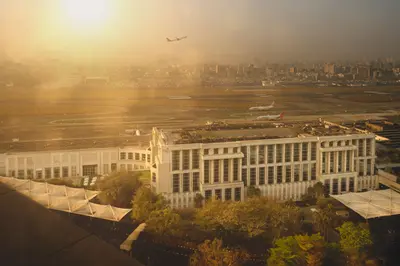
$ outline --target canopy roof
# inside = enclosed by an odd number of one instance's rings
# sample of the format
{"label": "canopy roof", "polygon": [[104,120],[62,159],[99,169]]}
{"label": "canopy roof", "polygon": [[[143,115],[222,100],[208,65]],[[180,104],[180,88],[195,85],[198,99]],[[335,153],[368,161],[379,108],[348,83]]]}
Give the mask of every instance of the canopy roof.
{"label": "canopy roof", "polygon": [[100,193],[100,191],[92,191],[81,188],[73,188],[61,185],[56,185],[28,180],[18,179],[14,178],[0,177],[0,182],[5,184],[47,208],[82,215],[114,221],[119,221],[132,210],[130,209],[125,209],[114,207],[110,205],[102,205],[88,202]]}
{"label": "canopy roof", "polygon": [[364,192],[356,193],[348,193],[340,195],[330,195],[334,198],[366,219],[374,218],[379,217],[396,215],[400,214],[400,194],[390,189],[384,190],[376,190]]}

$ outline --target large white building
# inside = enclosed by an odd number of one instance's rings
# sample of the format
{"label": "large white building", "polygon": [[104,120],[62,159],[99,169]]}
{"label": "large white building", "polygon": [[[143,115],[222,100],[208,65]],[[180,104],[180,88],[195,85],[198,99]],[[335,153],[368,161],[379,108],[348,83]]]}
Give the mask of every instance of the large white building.
{"label": "large white building", "polygon": [[204,129],[177,131],[164,131],[154,127],[150,144],[151,152],[151,184],[154,191],[162,194],[170,201],[171,206],[179,208],[193,206],[195,194],[200,193],[206,198],[215,197],[224,200],[243,201],[246,195],[246,187],[251,186],[258,187],[263,195],[279,200],[298,199],[306,192],[307,188],[319,181],[325,185],[326,194],[339,194],[352,191],[360,191],[378,188],[378,181],[375,173],[375,134],[361,133],[357,131],[328,123],[316,123],[305,127],[289,127],[254,129],[221,129],[216,130]]}
{"label": "large white building", "polygon": [[40,179],[87,176],[105,175],[115,171],[137,171],[149,169],[150,155],[150,151],[148,147],[132,146],[127,147],[95,148],[84,149],[83,147],[75,149],[67,149],[63,150],[57,149],[45,151],[12,151],[0,154],[0,175],[22,178],[36,178]]}

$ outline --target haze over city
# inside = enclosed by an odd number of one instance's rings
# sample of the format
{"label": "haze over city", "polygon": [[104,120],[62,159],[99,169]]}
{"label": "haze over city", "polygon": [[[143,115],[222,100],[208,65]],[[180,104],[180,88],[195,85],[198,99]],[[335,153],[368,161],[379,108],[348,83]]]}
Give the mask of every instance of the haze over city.
{"label": "haze over city", "polygon": [[[368,59],[380,57],[399,57],[399,50],[395,47],[400,38],[397,26],[400,22],[400,17],[396,14],[400,8],[400,2],[395,0],[375,1],[370,0],[336,1],[244,1],[232,0],[210,1],[169,1],[161,0],[139,1],[122,0],[118,1],[100,0],[88,0],[76,10],[77,0],[46,0],[36,1],[15,0],[0,2],[0,55],[21,59],[47,57],[96,60],[103,59],[130,61],[146,61],[169,58],[180,58],[195,62],[226,60],[234,62],[258,56],[264,60],[274,61],[354,59]],[[187,34],[189,37],[185,42],[173,45],[165,42],[165,37],[174,37]]]}

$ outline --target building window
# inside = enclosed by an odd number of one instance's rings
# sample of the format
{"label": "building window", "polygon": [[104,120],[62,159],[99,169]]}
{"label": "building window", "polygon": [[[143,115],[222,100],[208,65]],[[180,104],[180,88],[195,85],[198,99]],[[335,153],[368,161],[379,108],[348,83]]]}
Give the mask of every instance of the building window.
{"label": "building window", "polygon": [[232,190],[231,188],[227,188],[226,190],[225,188],[225,201],[232,200]]}
{"label": "building window", "polygon": [[239,175],[239,161],[237,160],[240,160],[236,158],[234,159],[233,160],[233,181],[238,181]]}
{"label": "building window", "polygon": [[228,148],[224,148],[223,150],[224,154],[228,154],[229,152]]}
{"label": "building window", "polygon": [[214,148],[213,153],[215,155],[217,155],[219,153],[218,148]]}
{"label": "building window", "polygon": [[84,165],[83,168],[83,176],[87,176],[92,177],[97,175],[97,165]]}
{"label": "building window", "polygon": [[330,180],[328,179],[329,180],[325,180],[324,183],[324,196],[327,197],[329,196],[330,192]]}
{"label": "building window", "polygon": [[354,192],[354,177],[350,177],[349,182],[349,192]]}
{"label": "building window", "polygon": [[264,167],[260,167],[259,170],[259,185],[264,185],[265,183],[265,169]]}
{"label": "building window", "polygon": [[292,166],[288,165],[286,167],[285,182],[287,183],[291,182],[291,167]]}
{"label": "building window", "polygon": [[268,145],[267,152],[267,159],[268,163],[273,163],[274,161],[274,145]]}
{"label": "building window", "polygon": [[187,170],[189,169],[190,157],[190,150],[184,150],[183,153],[183,170]]}
{"label": "building window", "polygon": [[243,146],[242,148],[241,146],[241,152],[243,153],[244,157],[242,159],[242,165],[247,165],[247,146]]}
{"label": "building window", "polygon": [[180,168],[180,151],[172,151],[172,169],[173,171],[181,169]]}
{"label": "building window", "polygon": [[222,193],[221,189],[216,189],[215,192],[215,199],[220,200],[222,199]]}
{"label": "building window", "polygon": [[154,182],[155,184],[156,180],[156,174],[154,171],[152,174],[152,182]]}
{"label": "building window", "polygon": [[141,154],[141,161],[146,162],[146,154]]}
{"label": "building window", "polygon": [[120,171],[126,171],[126,165],[124,164],[120,164]]}
{"label": "building window", "polygon": [[337,163],[338,167],[338,171],[339,173],[344,172],[345,167],[343,165],[343,153],[342,151],[338,151],[338,161]]}
{"label": "building window", "polygon": [[27,169],[27,178],[32,179],[33,177],[33,169]]}
{"label": "building window", "polygon": [[276,147],[276,162],[278,163],[282,163],[282,159],[283,147],[282,148],[283,145],[281,144],[277,144]]}
{"label": "building window", "polygon": [[43,178],[42,171],[43,170],[37,170],[36,173],[36,178],[41,179]]}
{"label": "building window", "polygon": [[108,174],[109,172],[109,165],[107,164],[103,164],[103,174]]}
{"label": "building window", "polygon": [[300,165],[296,164],[298,165],[294,165],[293,170],[294,174],[293,172],[294,176],[294,182],[299,182],[300,180]]}
{"label": "building window", "polygon": [[197,172],[193,173],[193,185],[192,183],[193,187],[192,190],[195,192],[200,190],[199,174],[200,173]]}
{"label": "building window", "polygon": [[214,160],[214,183],[216,183],[220,182],[220,175],[219,177],[220,173],[219,160]]}
{"label": "building window", "polygon": [[179,174],[173,174],[173,193],[179,193],[180,189],[180,179]]}
{"label": "building window", "polygon": [[235,188],[235,201],[241,201],[241,188]]}
{"label": "building window", "polygon": [[334,178],[333,180],[332,178],[332,193],[333,195],[337,195],[338,193],[338,184],[339,186],[338,182],[338,179]]}
{"label": "building window", "polygon": [[204,149],[203,153],[204,155],[208,155],[209,153],[209,149]]}
{"label": "building window", "polygon": [[255,186],[256,184],[256,168],[251,168],[250,171],[250,186]]}
{"label": "building window", "polygon": [[321,161],[322,174],[324,174],[328,171],[326,171],[327,165],[327,154],[328,154],[327,152],[323,152],[322,155],[322,163]]}
{"label": "building window", "polygon": [[[131,172],[132,170],[132,164],[127,164],[127,168],[128,172]],[[136,166],[136,165],[135,164],[135,166]]]}
{"label": "building window", "polygon": [[290,162],[291,160],[291,144],[285,144],[285,162]]}
{"label": "building window", "polygon": [[183,192],[187,192],[190,191],[190,180],[189,173],[184,173],[183,176]]}
{"label": "building window", "polygon": [[128,158],[129,160],[133,160],[133,153],[131,152],[128,153]]}
{"label": "building window", "polygon": [[359,171],[359,176],[364,176],[364,161],[365,160],[361,159],[359,161],[359,169],[358,173]]}
{"label": "building window", "polygon": [[126,153],[125,152],[121,152],[120,155],[120,160],[125,160],[126,158]]}
{"label": "building window", "polygon": [[330,156],[329,154],[330,159],[329,172],[330,173],[334,173],[334,167],[335,165],[334,160],[335,156],[335,152],[329,152]]}
{"label": "building window", "polygon": [[366,140],[361,139],[359,140],[358,149],[358,157],[362,157],[365,156],[364,153],[364,141]]}
{"label": "building window", "polygon": [[207,184],[210,182],[210,161],[206,160],[204,162],[204,183]]}
{"label": "building window", "polygon": [[199,169],[199,149],[194,149],[196,150],[192,150],[192,169]]}
{"label": "building window", "polygon": [[229,180],[229,161],[228,159],[224,159],[223,162],[223,176],[224,182],[228,182]]}
{"label": "building window", "polygon": [[77,171],[76,166],[71,166],[71,176],[75,177],[76,175],[77,177]]}
{"label": "building window", "polygon": [[311,167],[311,180],[316,180],[317,173],[316,172],[316,163],[313,163]]}
{"label": "building window", "polygon": [[303,174],[302,181],[305,181],[310,180],[309,171],[309,165],[307,164],[303,164]]}
{"label": "building window", "polygon": [[205,193],[205,200],[207,200],[211,199],[212,195],[212,191],[210,190],[206,190]]}
{"label": "building window", "polygon": [[25,171],[23,170],[18,170],[18,178],[24,178],[25,174]]}
{"label": "building window", "polygon": [[311,160],[316,160],[316,154],[317,144],[318,143],[314,142],[312,143],[311,144]]}
{"label": "building window", "polygon": [[51,168],[45,168],[45,179],[47,179],[51,178]]}
{"label": "building window", "polygon": [[116,163],[112,163],[111,166],[111,171],[113,172],[117,171],[117,164]]}
{"label": "building window", "polygon": [[371,159],[367,159],[366,161],[367,163],[366,168],[367,166],[366,171],[366,175],[369,176],[371,175],[373,171],[372,166],[372,161]]}
{"label": "building window", "polygon": [[366,156],[373,156],[374,154],[373,155],[372,151],[371,147],[374,140],[375,139],[366,139]]}
{"label": "building window", "polygon": [[282,183],[282,166],[277,166],[277,182],[278,184]]}
{"label": "building window", "polygon": [[54,173],[52,174],[54,174],[54,178],[60,178],[60,167],[57,167],[53,168]]}
{"label": "building window", "polygon": [[233,153],[237,153],[238,152],[238,148],[236,147],[233,148]]}
{"label": "building window", "polygon": [[346,157],[345,168],[346,166],[345,170],[346,172],[350,172],[353,170],[350,170],[351,153],[351,152],[352,151],[346,151]]}
{"label": "building window", "polygon": [[303,143],[301,144],[302,148],[302,161],[308,161],[308,155],[309,143]]}
{"label": "building window", "polygon": [[257,146],[250,146],[250,164],[252,165],[256,164],[257,148]]}
{"label": "building window", "polygon": [[242,181],[244,184],[244,186],[247,186],[247,169],[244,169],[243,167],[242,172]]}
{"label": "building window", "polygon": [[150,154],[147,154],[147,162],[150,163]]}
{"label": "building window", "polygon": [[258,163],[260,164],[264,164],[265,162],[265,146],[261,145],[263,146],[259,146],[258,155]]}
{"label": "building window", "polygon": [[293,146],[293,161],[297,162],[300,161],[300,143],[294,143]]}
{"label": "building window", "polygon": [[347,190],[346,186],[347,184],[347,179],[346,178],[342,178],[341,181],[341,192],[346,192]]}
{"label": "building window", "polygon": [[268,169],[268,184],[273,184],[274,182],[274,168],[273,166],[269,166]]}
{"label": "building window", "polygon": [[135,161],[140,161],[140,153],[135,153]]}

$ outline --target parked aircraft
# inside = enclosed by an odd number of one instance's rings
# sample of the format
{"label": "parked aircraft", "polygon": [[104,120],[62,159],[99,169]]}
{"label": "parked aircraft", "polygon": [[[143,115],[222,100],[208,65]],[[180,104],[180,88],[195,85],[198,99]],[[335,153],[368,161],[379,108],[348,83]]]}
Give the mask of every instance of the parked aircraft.
{"label": "parked aircraft", "polygon": [[249,110],[252,111],[263,111],[271,109],[274,107],[274,102],[275,104],[274,100],[271,105],[265,106],[260,106],[250,107]]}
{"label": "parked aircraft", "polygon": [[283,112],[277,115],[269,115],[259,116],[255,119],[258,120],[279,120],[283,119],[284,112],[283,114]]}
{"label": "parked aircraft", "polygon": [[173,39],[166,38],[167,42],[173,42],[180,41],[187,38],[187,36],[182,36],[184,37],[178,37],[180,38],[176,37],[177,38]]}

